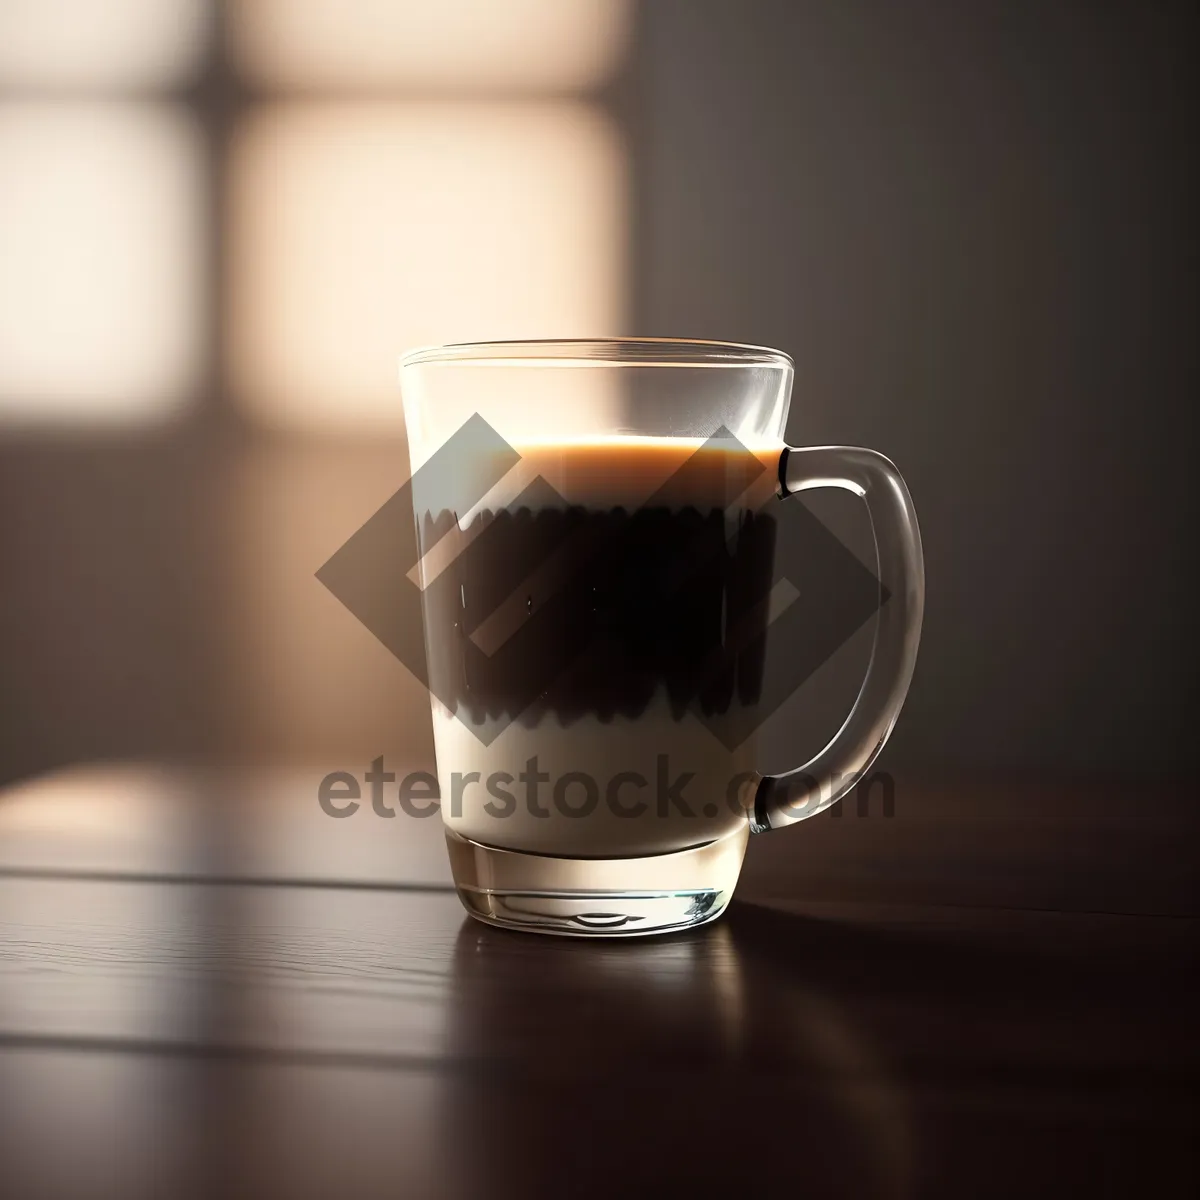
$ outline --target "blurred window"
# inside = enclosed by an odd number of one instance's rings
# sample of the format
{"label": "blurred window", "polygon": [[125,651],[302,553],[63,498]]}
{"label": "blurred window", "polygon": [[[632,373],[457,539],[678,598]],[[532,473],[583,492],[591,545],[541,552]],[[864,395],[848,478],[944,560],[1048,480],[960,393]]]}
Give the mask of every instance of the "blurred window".
{"label": "blurred window", "polygon": [[172,95],[194,79],[207,42],[209,13],[204,0],[2,0],[0,21],[0,426],[93,426],[141,424],[175,414],[192,399],[203,370],[205,289],[203,143],[195,118]]}
{"label": "blurred window", "polygon": [[227,323],[228,369],[236,400],[251,419],[277,429],[375,434],[403,429],[395,366],[402,352],[422,344],[496,338],[622,333],[626,263],[624,145],[596,92],[612,77],[624,46],[629,10],[621,0],[457,0],[435,4],[413,0],[237,0],[230,11],[234,62],[264,94],[235,130],[230,160]]}
{"label": "blurred window", "polygon": [[401,86],[410,90],[507,93],[564,91],[580,92],[606,84],[616,69],[628,35],[630,12],[629,0],[234,0],[231,16],[236,61],[248,77],[267,86],[298,90],[374,91]]}
{"label": "blurred window", "polygon": [[0,5],[0,87],[103,90],[124,92],[168,88],[187,81],[197,71],[207,40],[210,16],[207,0],[4,0]]}
{"label": "blurred window", "polygon": [[238,130],[231,161],[230,328],[231,375],[248,412],[272,426],[396,430],[402,417],[396,372],[397,354],[410,347],[444,341],[611,331],[619,324],[623,161],[612,125],[589,105],[560,101],[512,105],[282,105],[265,107]]}
{"label": "blurred window", "polygon": [[190,120],[166,106],[125,102],[109,105],[96,103],[0,105],[0,398],[0,422],[16,424],[123,424],[157,418],[178,410],[190,397],[201,367],[202,272],[200,199],[203,194],[198,133]]}

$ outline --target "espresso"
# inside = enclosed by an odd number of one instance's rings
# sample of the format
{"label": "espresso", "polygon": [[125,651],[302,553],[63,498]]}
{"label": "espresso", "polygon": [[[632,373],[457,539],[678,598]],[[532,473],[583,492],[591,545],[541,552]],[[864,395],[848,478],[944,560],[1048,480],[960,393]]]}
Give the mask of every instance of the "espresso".
{"label": "espresso", "polygon": [[[564,855],[647,854],[700,844],[745,824],[730,785],[753,768],[752,747],[729,748],[713,731],[715,719],[737,707],[754,706],[761,692],[775,540],[775,518],[759,510],[774,481],[756,455],[682,440],[616,441],[611,443],[524,447],[519,470],[471,513],[419,513],[418,518],[425,563],[424,612],[443,815],[451,829],[490,845]],[[630,815],[640,799],[647,811]]]}

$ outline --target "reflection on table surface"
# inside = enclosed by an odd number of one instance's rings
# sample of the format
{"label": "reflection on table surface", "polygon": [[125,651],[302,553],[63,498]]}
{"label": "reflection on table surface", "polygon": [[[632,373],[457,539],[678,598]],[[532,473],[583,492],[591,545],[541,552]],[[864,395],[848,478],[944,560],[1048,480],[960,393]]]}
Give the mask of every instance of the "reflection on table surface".
{"label": "reflection on table surface", "polygon": [[[67,772],[0,794],[0,1188],[8,1195],[599,1195],[681,1183],[694,1191],[807,1189],[817,1195],[883,1196],[1101,1193],[1192,1194],[1200,1175],[1194,1150],[1200,1053],[1185,981],[1197,941],[1180,859],[1164,853],[1129,911],[1007,904],[1014,870],[1025,869],[1029,896],[1053,894],[1043,863],[1083,801],[1064,791],[1055,810],[982,784],[962,819],[963,786],[899,789],[894,820],[834,819],[753,842],[742,897],[720,923],[666,940],[586,943],[496,931],[468,920],[450,888],[438,820],[328,819],[315,802],[319,768],[231,773],[112,766]],[[1090,870],[1077,872],[1075,901],[1135,894],[1133,880],[1109,884],[1104,800],[1091,793]],[[965,886],[953,870],[918,872],[954,851],[975,873]],[[1170,816],[1140,835],[1169,841]]]}

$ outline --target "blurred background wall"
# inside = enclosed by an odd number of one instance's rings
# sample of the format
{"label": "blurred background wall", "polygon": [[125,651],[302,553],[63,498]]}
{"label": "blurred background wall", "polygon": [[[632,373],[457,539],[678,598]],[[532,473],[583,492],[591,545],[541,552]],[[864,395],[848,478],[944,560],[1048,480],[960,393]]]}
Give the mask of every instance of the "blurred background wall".
{"label": "blurred background wall", "polygon": [[[631,333],[721,338],[779,345],[797,358],[792,440],[873,444],[902,467],[922,518],[930,590],[922,657],[886,766],[1176,775],[1196,760],[1194,449],[1197,355],[1196,19],[1191,4],[807,3],[784,0],[441,0],[0,0],[0,783],[62,763],[101,758],[427,759],[432,753],[423,691],[313,579],[313,572],[405,479],[407,459],[394,366],[403,349],[438,340]],[[852,699],[867,643],[858,636],[812,679],[774,724],[780,765],[790,756],[787,721],[804,713],[816,739]],[[849,497],[813,497],[811,503],[850,544],[866,552],[864,520]]]}

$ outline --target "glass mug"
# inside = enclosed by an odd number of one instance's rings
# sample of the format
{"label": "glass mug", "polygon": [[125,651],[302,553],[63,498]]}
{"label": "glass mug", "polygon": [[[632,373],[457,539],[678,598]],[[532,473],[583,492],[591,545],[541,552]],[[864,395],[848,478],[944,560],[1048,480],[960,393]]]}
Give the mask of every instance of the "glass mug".
{"label": "glass mug", "polygon": [[[925,586],[920,536],[908,489],[890,461],[873,450],[844,447],[792,448],[783,443],[794,370],[790,356],[772,349],[703,341],[619,339],[483,343],[416,350],[401,362],[401,383],[410,449],[425,644],[442,815],[456,889],[472,916],[505,927],[584,936],[639,936],[690,927],[719,917],[733,894],[749,836],[816,815],[849,791],[883,748],[907,693],[919,642]],[[815,486],[850,489],[867,504],[877,549],[877,616],[872,657],[855,704],[837,735],[814,759],[779,777],[756,771],[757,733],[772,611],[772,577],[778,499]]]}

